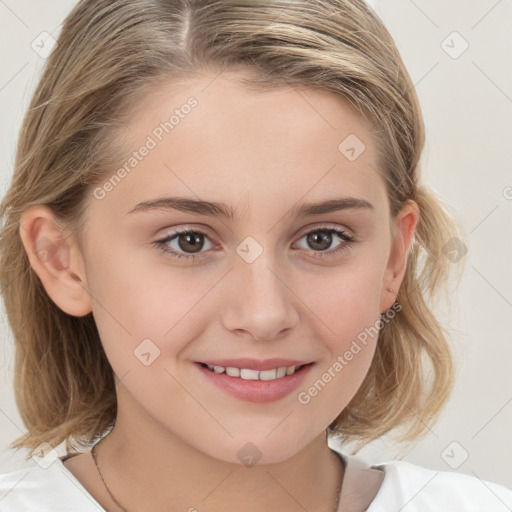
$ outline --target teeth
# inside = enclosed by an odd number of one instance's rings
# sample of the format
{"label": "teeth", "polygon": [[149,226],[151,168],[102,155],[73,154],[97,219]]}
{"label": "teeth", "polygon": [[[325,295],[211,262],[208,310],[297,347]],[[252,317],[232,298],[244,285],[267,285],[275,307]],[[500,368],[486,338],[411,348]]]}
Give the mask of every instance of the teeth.
{"label": "teeth", "polygon": [[277,369],[272,369],[274,370],[267,370],[259,372],[259,379],[262,380],[272,380],[276,379],[277,375]]}
{"label": "teeth", "polygon": [[258,380],[260,372],[256,370],[246,369],[240,369],[240,377],[245,380]]}
{"label": "teeth", "polygon": [[226,374],[229,376],[236,377],[240,377],[240,369],[231,367],[227,367],[226,370]]}
{"label": "teeth", "polygon": [[229,376],[246,380],[273,380],[293,374],[302,365],[285,367],[281,367],[269,370],[265,370],[261,371],[249,369],[241,369],[233,367],[227,367],[207,365],[208,369],[216,373],[222,373],[224,372]]}
{"label": "teeth", "polygon": [[286,371],[286,375],[289,375],[294,373],[295,371],[295,367],[293,366],[289,366],[291,367],[287,367]]}

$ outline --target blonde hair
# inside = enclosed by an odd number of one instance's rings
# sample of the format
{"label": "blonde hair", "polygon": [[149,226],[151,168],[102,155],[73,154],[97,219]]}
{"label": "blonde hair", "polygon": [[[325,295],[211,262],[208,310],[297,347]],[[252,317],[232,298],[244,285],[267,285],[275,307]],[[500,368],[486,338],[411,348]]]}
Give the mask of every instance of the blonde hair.
{"label": "blonde hair", "polygon": [[50,55],[23,122],[19,136],[12,183],[0,206],[0,213],[5,216],[0,235],[0,284],[15,343],[15,398],[28,432],[10,445],[14,448],[30,448],[30,456],[44,441],[55,446],[65,441],[68,450],[87,446],[113,426],[117,410],[114,375],[103,350],[92,314],[77,318],[64,313],[51,300],[30,265],[19,235],[20,216],[30,205],[45,204],[51,208],[64,227],[74,230],[79,241],[86,197],[123,160],[123,149],[116,135],[123,132],[123,115],[153,87],[171,78],[178,80],[196,76],[206,69],[251,69],[255,76],[241,82],[250,88],[265,90],[275,86],[302,85],[339,94],[371,122],[380,161],[378,170],[385,179],[393,218],[408,199],[418,203],[420,217],[404,280],[397,297],[402,309],[393,320],[382,327],[374,357],[361,388],[328,429],[331,434],[362,445],[404,424],[411,426],[400,439],[414,439],[425,434],[428,422],[436,420],[452,389],[452,359],[445,332],[427,303],[447,284],[451,265],[443,249],[453,237],[462,237],[457,225],[430,189],[419,183],[419,159],[425,142],[423,121],[415,89],[391,36],[373,10],[361,0],[272,0],[243,2],[228,0],[81,0],[66,19],[54,50]]}

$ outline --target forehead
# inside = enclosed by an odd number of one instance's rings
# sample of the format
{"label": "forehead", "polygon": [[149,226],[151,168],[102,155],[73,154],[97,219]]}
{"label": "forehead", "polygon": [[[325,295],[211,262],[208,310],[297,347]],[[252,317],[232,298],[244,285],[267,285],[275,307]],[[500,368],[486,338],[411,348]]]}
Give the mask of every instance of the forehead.
{"label": "forehead", "polygon": [[[128,164],[129,173],[108,197],[125,213],[139,200],[178,194],[224,202],[236,206],[242,196],[254,199],[255,205],[296,203],[302,197],[309,202],[320,196],[324,198],[329,194],[360,196],[374,203],[383,201],[384,182],[377,172],[377,160],[373,141],[370,134],[371,123],[352,107],[346,99],[332,92],[292,85],[255,91],[241,83],[242,72],[216,74],[206,74],[193,79],[176,81],[171,78],[153,89],[134,106],[126,119],[127,130],[124,138],[127,142],[126,161],[119,165]],[[130,163],[132,153],[145,147],[144,157]]]}
{"label": "forehead", "polygon": [[[125,126],[136,129],[144,126],[147,130],[170,118],[174,112],[183,120],[183,112],[190,119],[186,125],[193,125],[194,130],[206,125],[214,124],[225,129],[239,127],[258,129],[263,123],[269,134],[276,133],[281,128],[290,128],[290,122],[301,120],[307,122],[292,126],[295,135],[303,134],[310,136],[312,131],[337,132],[337,136],[341,137],[345,129],[352,129],[364,137],[372,124],[341,95],[333,92],[297,84],[281,85],[273,85],[266,88],[255,88],[251,86],[251,71],[242,71],[207,72],[194,78],[178,78],[170,77],[147,90],[140,96],[136,104],[131,105],[125,116]],[[188,116],[186,104],[192,97],[198,102],[198,108],[193,107],[193,115]],[[180,133],[176,130],[173,137]]]}

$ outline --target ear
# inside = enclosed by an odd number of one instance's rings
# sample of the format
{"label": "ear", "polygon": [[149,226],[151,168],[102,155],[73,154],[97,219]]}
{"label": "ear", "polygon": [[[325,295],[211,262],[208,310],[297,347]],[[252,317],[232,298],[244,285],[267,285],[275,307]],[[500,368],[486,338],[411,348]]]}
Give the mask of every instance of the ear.
{"label": "ear", "polygon": [[392,306],[396,299],[396,296],[404,278],[407,262],[408,255],[413,242],[415,230],[419,219],[419,209],[416,202],[409,200],[403,207],[394,220],[395,231],[387,266],[385,271],[381,296],[380,311],[383,313]]}
{"label": "ear", "polygon": [[61,228],[52,210],[44,205],[35,205],[25,210],[21,215],[19,233],[31,266],[40,279],[45,290],[56,305],[62,310],[72,316],[84,316],[92,311],[92,307],[86,281],[82,255],[78,245],[70,233],[66,234]]}

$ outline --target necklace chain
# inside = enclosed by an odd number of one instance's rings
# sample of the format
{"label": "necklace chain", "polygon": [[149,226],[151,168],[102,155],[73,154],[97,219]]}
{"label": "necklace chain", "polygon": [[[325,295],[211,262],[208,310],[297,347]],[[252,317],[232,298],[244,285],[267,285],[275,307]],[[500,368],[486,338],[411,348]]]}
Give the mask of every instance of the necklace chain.
{"label": "necklace chain", "polygon": [[99,474],[102,480],[104,485],[113,501],[115,502],[117,506],[123,510],[123,512],[127,512],[127,511],[117,500],[113,495],[108,486],[102,474],[98,464],[95,451],[97,446],[102,441],[100,441],[93,446],[91,452],[93,459]]}
{"label": "necklace chain", "polygon": [[[128,512],[127,509],[122,506],[114,496],[110,490],[102,474],[98,464],[95,449],[99,445],[101,441],[92,446],[91,453],[96,467],[104,485],[110,496],[117,506],[123,510],[123,512]],[[334,511],[338,511],[339,497],[341,490],[344,477],[343,477],[339,485],[337,493],[337,497],[335,506]],[[340,459],[342,466],[344,467],[343,461],[341,461],[341,457],[336,453]]]}

